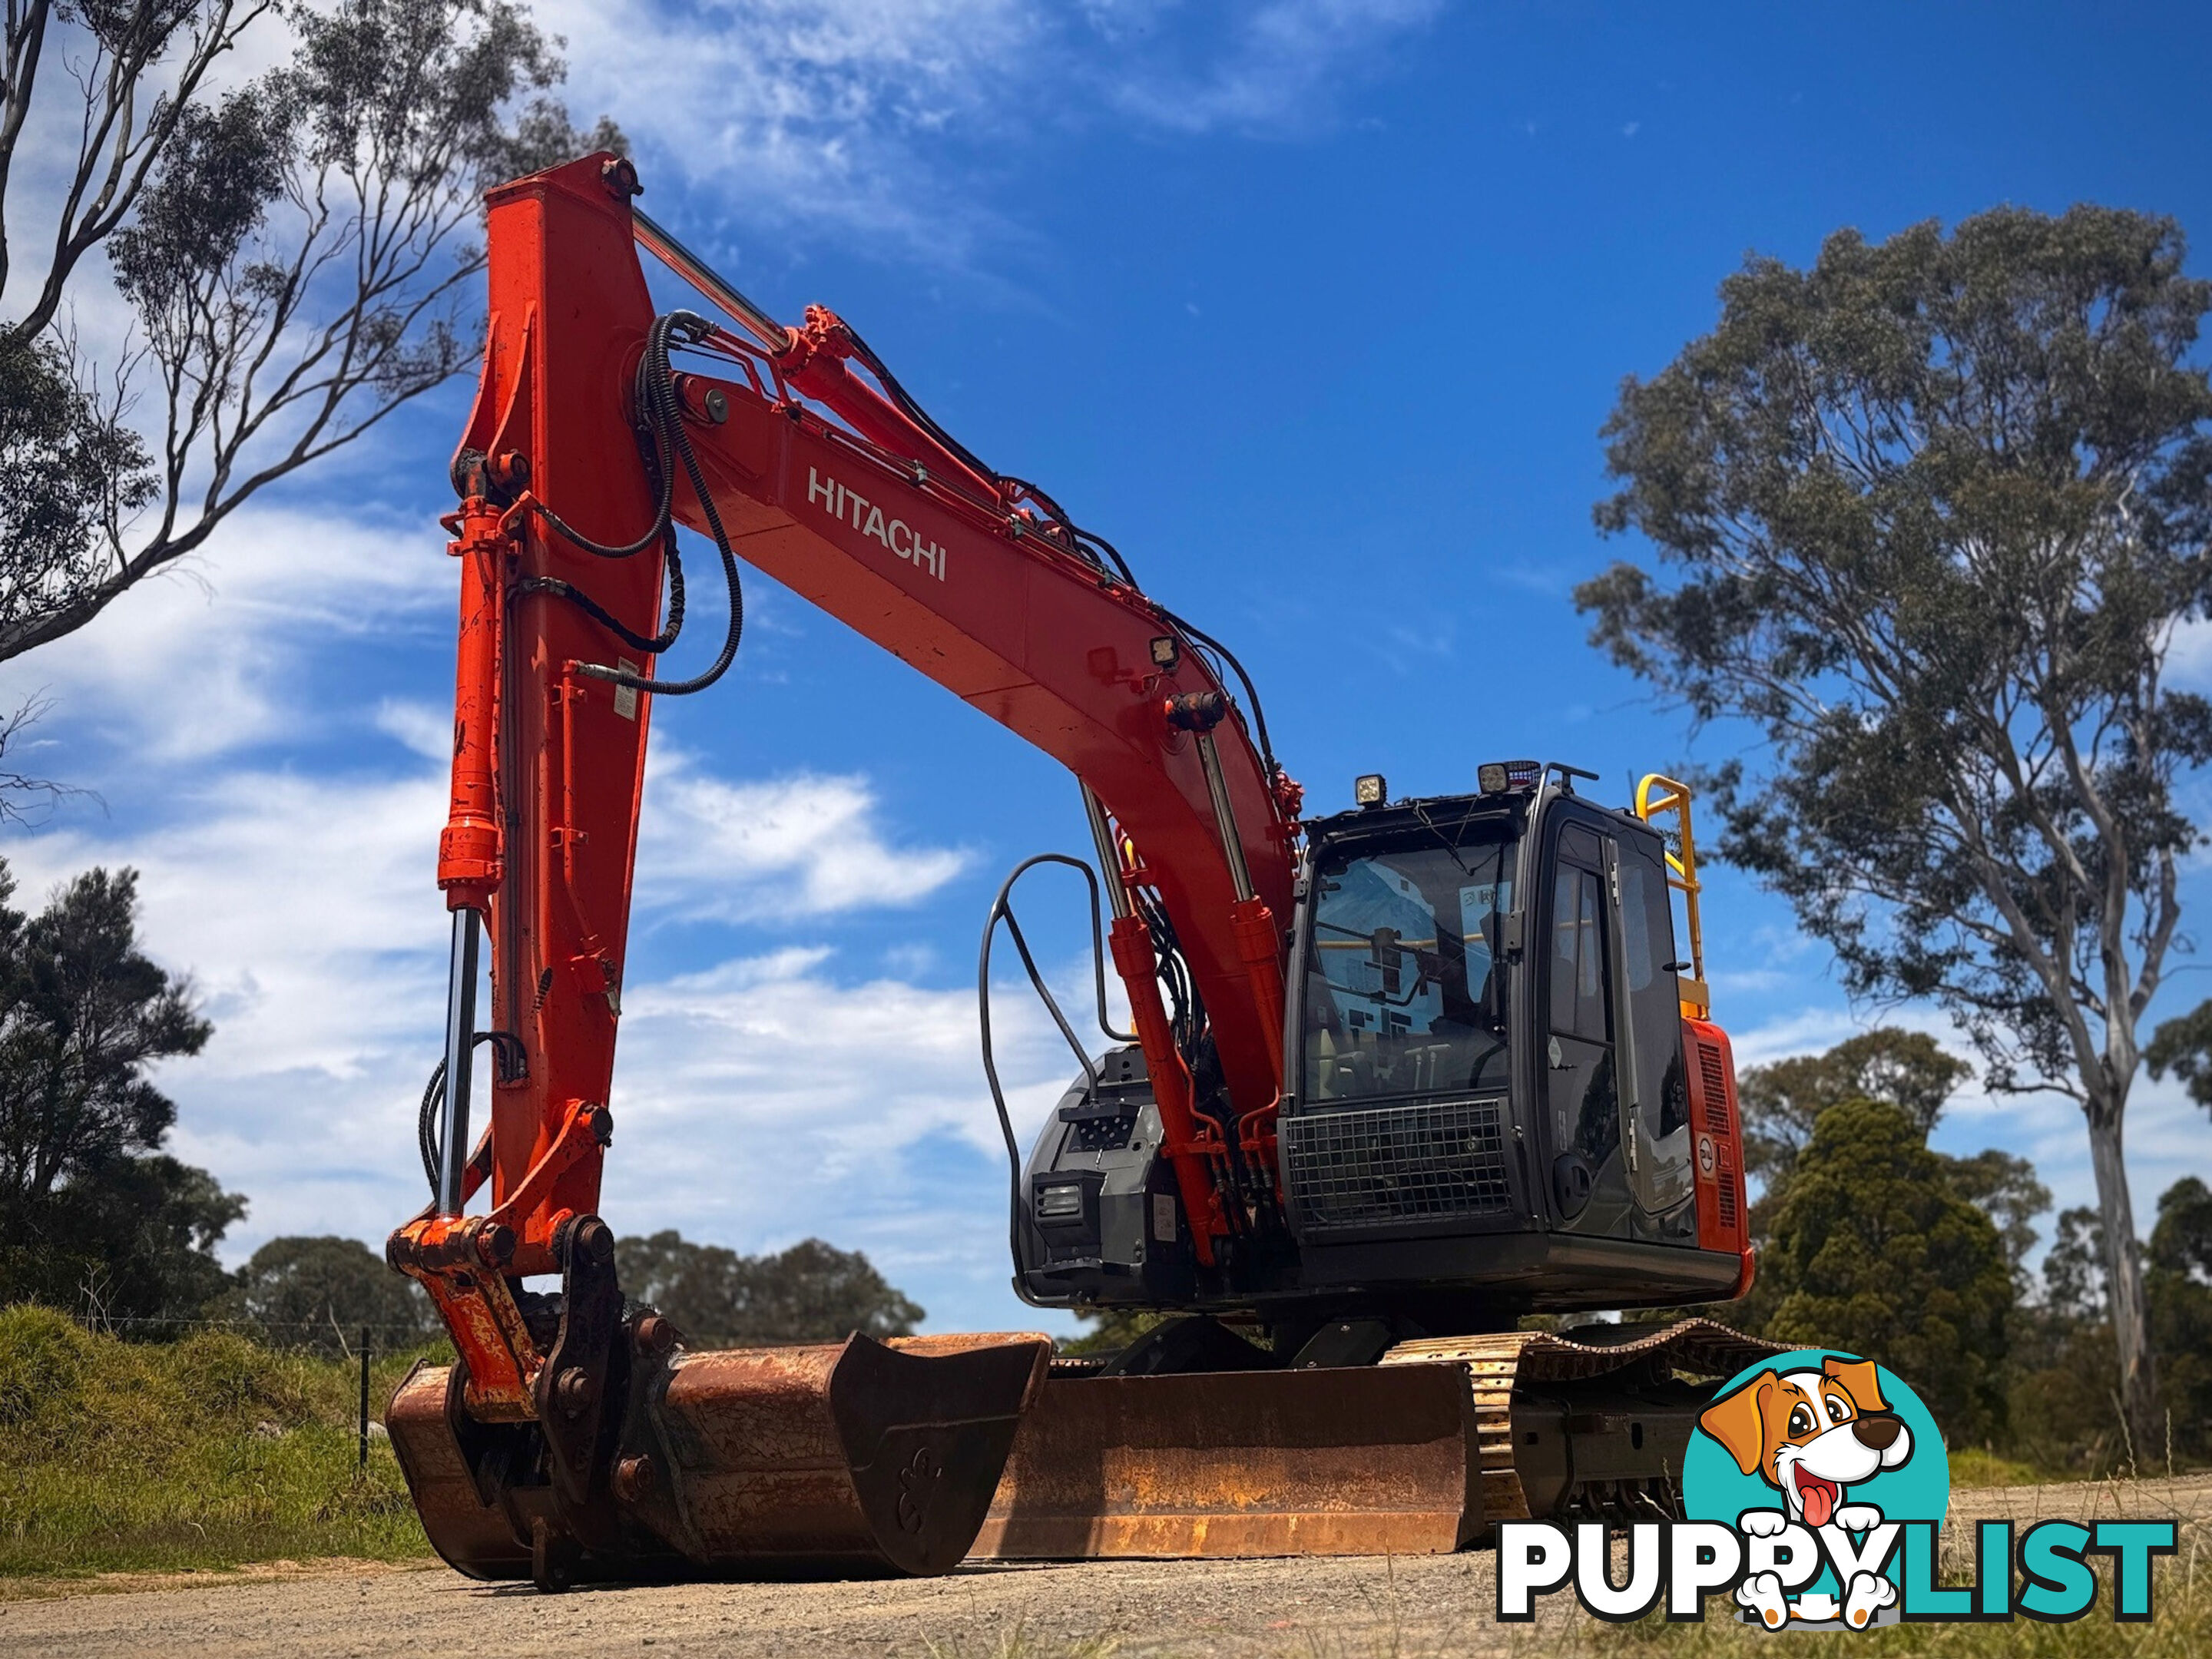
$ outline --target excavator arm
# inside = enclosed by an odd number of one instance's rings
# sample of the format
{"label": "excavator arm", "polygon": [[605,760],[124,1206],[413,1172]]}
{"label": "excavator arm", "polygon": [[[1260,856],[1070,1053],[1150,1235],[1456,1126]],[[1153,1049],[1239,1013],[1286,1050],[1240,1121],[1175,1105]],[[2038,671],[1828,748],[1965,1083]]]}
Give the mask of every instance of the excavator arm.
{"label": "excavator arm", "polygon": [[[1041,491],[992,473],[927,420],[848,327],[817,307],[797,330],[769,320],[632,209],[635,172],[603,155],[506,185],[488,196],[489,314],[482,380],[452,473],[461,506],[447,520],[462,585],[451,806],[437,878],[454,920],[443,1101],[426,1100],[423,1144],[434,1200],[392,1239],[392,1261],[426,1285],[462,1357],[442,1412],[458,1445],[487,1424],[535,1427],[566,1504],[547,1530],[554,1542],[586,1534],[619,1429],[611,1234],[598,1218],[649,720],[657,697],[697,688],[727,665],[741,616],[736,558],[769,574],[1068,767],[1082,783],[1115,902],[1114,957],[1127,989],[1200,1259],[1252,1218],[1255,1188],[1230,1170],[1272,1170],[1297,793],[1259,746],[1199,641],[1095,549]],[[685,594],[672,524],[711,538],[728,577],[731,622],[717,666],[689,684],[653,678]],[[1179,1041],[1157,977],[1163,951],[1180,956],[1219,1071],[1218,1091],[1197,1100],[1191,1014]],[[637,250],[642,242],[724,315],[656,314]],[[469,1142],[471,1051],[488,1040],[495,1061],[485,1137]],[[475,1000],[480,951],[489,957],[489,1020],[480,1031]],[[521,1281],[559,1273],[561,1298],[532,1298]],[[695,572],[687,591],[695,611],[713,607]]]}

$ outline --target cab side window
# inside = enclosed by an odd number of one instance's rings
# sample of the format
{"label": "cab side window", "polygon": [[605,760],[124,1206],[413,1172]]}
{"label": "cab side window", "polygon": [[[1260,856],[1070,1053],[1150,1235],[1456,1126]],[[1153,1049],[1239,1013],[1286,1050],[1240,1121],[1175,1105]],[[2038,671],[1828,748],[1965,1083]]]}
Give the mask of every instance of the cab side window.
{"label": "cab side window", "polygon": [[1551,1028],[1553,1032],[1601,1042],[1607,1040],[1601,894],[1597,872],[1563,865],[1557,872],[1554,899],[1551,985]]}
{"label": "cab side window", "polygon": [[1569,825],[1559,836],[1549,922],[1548,1026],[1544,1060],[1555,1153],[1577,1155],[1595,1170],[1619,1146],[1620,1132],[1607,950],[1607,902],[1597,836],[1580,826]]}
{"label": "cab side window", "polygon": [[1678,992],[1674,975],[1672,906],[1664,869],[1648,851],[1625,844],[1621,850],[1622,915],[1626,977],[1635,1026],[1640,1097],[1654,1139],[1662,1139],[1687,1124],[1687,1101],[1679,1033]]}

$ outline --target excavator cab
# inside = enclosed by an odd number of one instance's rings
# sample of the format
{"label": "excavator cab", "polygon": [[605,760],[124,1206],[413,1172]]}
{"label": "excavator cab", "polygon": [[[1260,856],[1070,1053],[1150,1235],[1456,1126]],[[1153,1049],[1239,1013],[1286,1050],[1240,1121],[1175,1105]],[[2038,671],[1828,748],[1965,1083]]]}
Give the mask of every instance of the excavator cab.
{"label": "excavator cab", "polygon": [[[1389,802],[1382,798],[1305,825],[1309,845],[1296,888],[1285,989],[1284,1076],[1273,1167],[1262,1172],[1279,1197],[1282,1226],[1207,1269],[1194,1260],[1138,1048],[1115,1049],[1067,1092],[1040,1133],[1025,1172],[1019,1282],[1034,1301],[1061,1306],[1178,1306],[1291,1328],[1352,1310],[1434,1336],[1510,1326],[1520,1314],[1711,1302],[1736,1294],[1746,1273],[1740,1152],[1726,1039],[1702,1018],[1705,994],[1675,918],[1675,892],[1694,913],[1694,869],[1640,811],[1610,809],[1574,791],[1571,769],[1518,763],[1486,768],[1480,793]],[[1649,814],[1687,813],[1687,792],[1656,779],[1638,796]]]}

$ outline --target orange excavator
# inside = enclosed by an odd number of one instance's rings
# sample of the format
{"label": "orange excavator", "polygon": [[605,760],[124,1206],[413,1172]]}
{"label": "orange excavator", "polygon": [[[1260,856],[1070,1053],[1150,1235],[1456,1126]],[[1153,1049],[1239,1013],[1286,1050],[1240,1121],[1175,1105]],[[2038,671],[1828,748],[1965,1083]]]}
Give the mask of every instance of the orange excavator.
{"label": "orange excavator", "polygon": [[[1529,1319],[1725,1301],[1751,1281],[1732,1056],[1707,1012],[1689,792],[1655,775],[1620,810],[1578,790],[1592,774],[1528,761],[1480,764],[1472,793],[1393,799],[1382,777],[1358,779],[1352,811],[1312,817],[1273,751],[1258,693],[1227,648],[1146,593],[1120,554],[1036,486],[993,471],[932,419],[850,325],[820,307],[787,327],[737,292],[638,210],[631,162],[602,154],[504,185],[488,196],[489,315],[483,376],[452,471],[461,596],[451,806],[438,867],[453,928],[446,1053],[422,1103],[420,1140],[432,1200],[390,1238],[387,1257],[434,1300],[459,1358],[410,1376],[387,1413],[392,1440],[434,1546],[461,1571],[557,1588],[583,1578],[738,1572],[943,1572],[966,1558],[1454,1550],[1508,1516],[1662,1516],[1709,1382],[1768,1348],[1706,1320]],[[701,1352],[663,1315],[624,1297],[599,1201],[649,721],[656,701],[703,692],[733,661],[743,622],[739,560],[774,577],[1070,769],[1095,836],[1091,894],[1102,1049],[1094,1054],[1046,988],[1002,890],[986,929],[981,981],[985,1073],[1008,1146],[1014,1288],[1037,1307],[1166,1315],[1118,1355],[1055,1358],[1045,1336],[1009,1333]],[[1003,926],[1073,1049],[1079,1073],[1024,1158],[1000,1090],[989,1042],[990,950]],[[680,680],[655,673],[688,620],[678,525],[712,542],[729,600],[712,664]],[[702,310],[655,311],[639,249],[696,291]],[[473,1053],[490,1048],[489,1126],[471,1142]],[[1110,1026],[1103,958],[1111,953],[1134,1030]]]}

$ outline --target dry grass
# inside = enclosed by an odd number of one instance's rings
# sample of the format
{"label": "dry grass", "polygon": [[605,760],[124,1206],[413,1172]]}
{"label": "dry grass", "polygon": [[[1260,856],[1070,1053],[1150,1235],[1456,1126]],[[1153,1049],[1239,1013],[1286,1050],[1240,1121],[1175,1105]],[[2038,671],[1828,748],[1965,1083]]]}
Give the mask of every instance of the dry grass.
{"label": "dry grass", "polygon": [[2068,1480],[2078,1477],[2037,1468],[2027,1462],[2005,1457],[1981,1448],[1950,1451],[1948,1458],[1951,1484],[1954,1489],[1997,1488],[2033,1486]]}

